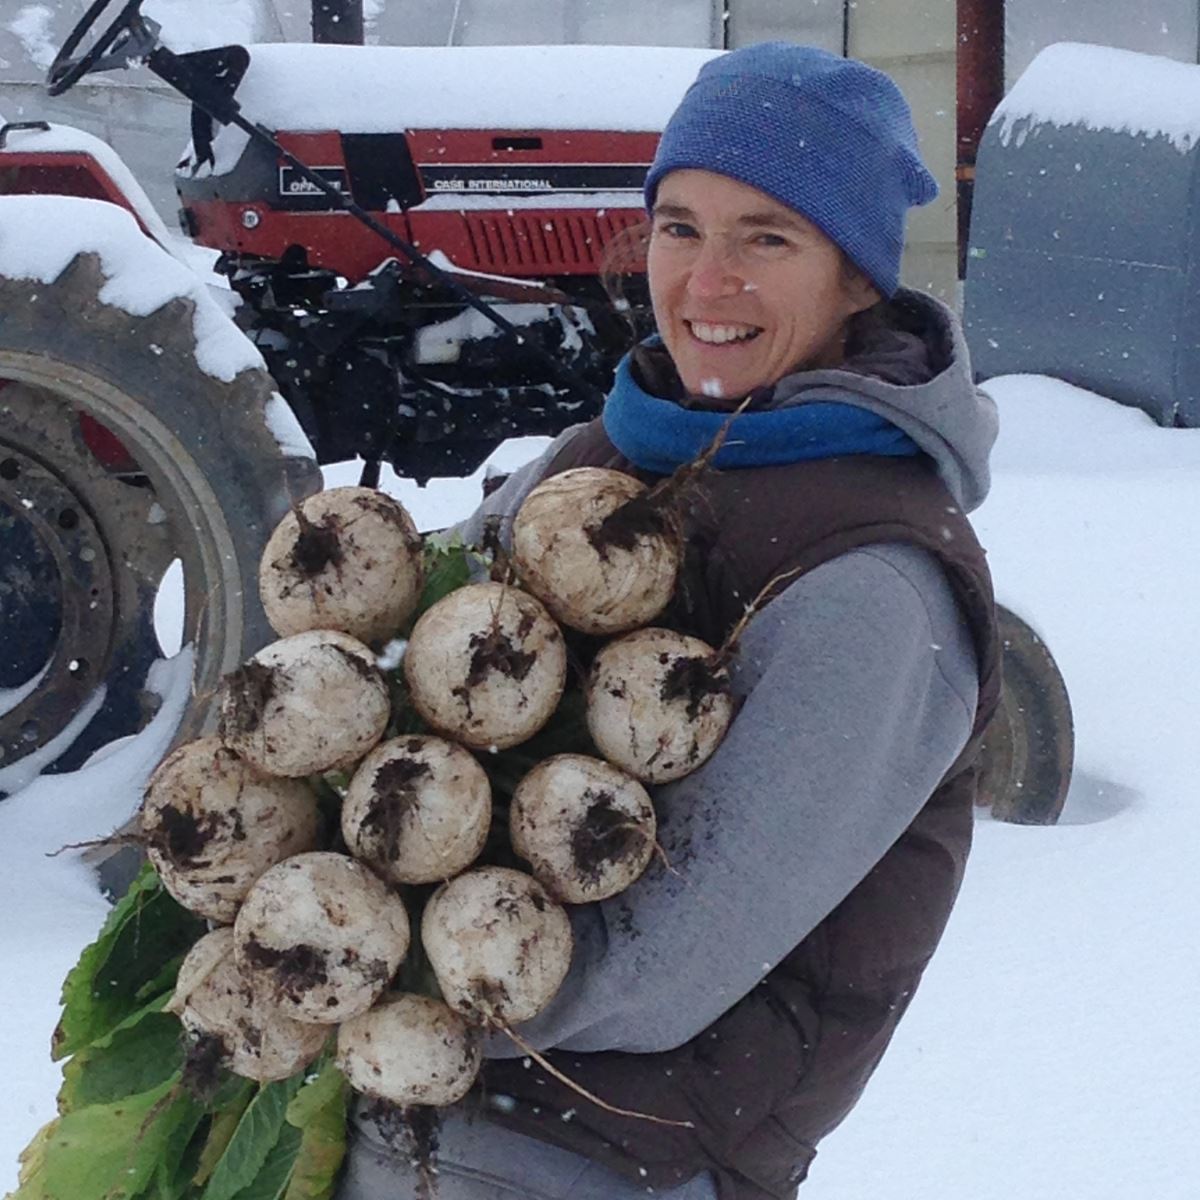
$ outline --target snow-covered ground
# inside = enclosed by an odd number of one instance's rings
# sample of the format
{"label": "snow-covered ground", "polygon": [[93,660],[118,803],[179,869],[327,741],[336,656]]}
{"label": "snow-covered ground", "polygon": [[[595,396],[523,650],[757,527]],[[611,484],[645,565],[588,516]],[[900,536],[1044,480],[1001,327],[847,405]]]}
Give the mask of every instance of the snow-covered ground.
{"label": "snow-covered ground", "polygon": [[[1200,430],[1161,430],[1141,414],[1050,380],[1013,376],[990,385],[1003,415],[993,494],[975,520],[989,551],[1001,599],[1036,625],[1054,651],[1071,689],[1077,722],[1078,766],[1062,823],[1053,828],[1013,827],[981,819],[964,890],[944,943],[884,1063],[855,1114],[823,1146],[803,1195],[808,1200],[1185,1200],[1200,1194],[1200,1031],[1200,958],[1193,943],[1200,924],[1200,750],[1193,677],[1200,664],[1200,538]],[[8,1071],[0,1102],[0,1190],[15,1184],[17,1152],[52,1113],[57,1076],[47,1050],[61,978],[103,920],[104,906],[75,854],[46,857],[61,845],[103,834],[130,812],[168,733],[157,724],[72,776],[40,779],[0,806],[0,841],[7,861],[0,879],[0,1002],[6,1015],[0,1053]],[[423,529],[443,525],[469,510],[478,494],[478,480],[416,486],[392,479],[387,487],[411,506]],[[504,446],[498,463],[507,469],[534,454],[536,442]],[[181,672],[163,666],[158,683],[177,704]],[[329,471],[331,482],[353,482],[353,467]]]}

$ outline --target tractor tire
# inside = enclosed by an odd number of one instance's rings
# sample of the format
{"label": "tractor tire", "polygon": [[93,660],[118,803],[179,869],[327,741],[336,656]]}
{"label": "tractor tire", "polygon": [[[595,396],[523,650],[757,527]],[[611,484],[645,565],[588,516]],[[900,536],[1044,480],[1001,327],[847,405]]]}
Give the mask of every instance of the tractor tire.
{"label": "tractor tire", "polygon": [[[50,283],[0,276],[0,798],[42,772],[75,769],[100,747],[143,728],[161,700],[147,688],[147,670],[163,656],[154,632],[153,607],[163,575],[177,559],[183,566],[184,644],[193,654],[191,700],[176,734],[176,743],[211,728],[212,700],[222,677],[273,637],[259,605],[256,583],[259,556],[273,528],[292,504],[320,488],[320,473],[313,459],[286,456],[268,426],[266,412],[276,387],[264,369],[244,370],[227,384],[208,374],[198,365],[193,300],[181,297],[142,317],[99,300],[106,278],[97,254],[81,253]],[[102,463],[82,430],[90,420],[112,433],[131,459],[119,471]]]}
{"label": "tractor tire", "polygon": [[985,732],[979,762],[977,797],[979,806],[989,808],[994,819],[1020,824],[1054,824],[1059,818],[1067,796],[1074,762],[1074,732],[1072,710],[1065,682],[1047,646],[1028,624],[1005,607],[997,606],[1002,647],[1003,687],[1000,706]]}

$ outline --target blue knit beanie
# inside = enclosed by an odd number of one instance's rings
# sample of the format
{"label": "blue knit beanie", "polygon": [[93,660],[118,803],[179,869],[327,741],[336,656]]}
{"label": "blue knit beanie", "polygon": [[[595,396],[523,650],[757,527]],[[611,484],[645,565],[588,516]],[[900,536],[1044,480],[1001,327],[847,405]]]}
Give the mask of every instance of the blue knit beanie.
{"label": "blue knit beanie", "polygon": [[708,170],[753,186],[810,220],[844,251],[886,297],[897,290],[907,208],[932,201],[939,189],[920,158],[909,107],[892,79],[863,63],[815,48],[774,41],[741,48],[706,63],[667,124],[645,183],[645,204],[651,212],[659,184],[668,171],[689,168]]}

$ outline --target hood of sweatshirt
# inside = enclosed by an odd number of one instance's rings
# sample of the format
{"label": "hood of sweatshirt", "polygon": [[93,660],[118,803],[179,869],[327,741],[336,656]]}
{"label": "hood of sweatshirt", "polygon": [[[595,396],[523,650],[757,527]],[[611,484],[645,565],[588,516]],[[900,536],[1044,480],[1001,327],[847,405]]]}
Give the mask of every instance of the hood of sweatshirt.
{"label": "hood of sweatshirt", "polygon": [[[960,323],[950,308],[923,293],[902,288],[893,299],[879,306],[862,323],[847,347],[846,361],[838,367],[794,372],[752,396],[748,411],[765,411],[816,402],[838,402],[854,405],[877,414],[905,432],[934,461],[944,482],[966,512],[981,505],[990,487],[989,456],[999,428],[995,403],[974,385],[968,352]],[[710,399],[685,395],[662,344],[656,339],[639,347],[634,355],[634,371],[648,391],[675,399],[686,407],[714,407]]]}

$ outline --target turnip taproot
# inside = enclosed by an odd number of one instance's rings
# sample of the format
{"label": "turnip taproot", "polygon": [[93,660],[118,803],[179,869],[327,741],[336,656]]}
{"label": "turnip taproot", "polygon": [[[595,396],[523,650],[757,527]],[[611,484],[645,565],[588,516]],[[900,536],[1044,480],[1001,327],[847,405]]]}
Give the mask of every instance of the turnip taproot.
{"label": "turnip taproot", "polygon": [[451,593],[423,613],[412,632],[402,665],[414,707],[429,724],[446,736],[475,749],[505,749],[528,739],[549,720],[563,692],[566,675],[566,652],[562,632],[538,600],[514,586],[495,582],[469,585]]}
{"label": "turnip taproot", "polygon": [[655,848],[656,820],[650,798],[642,785],[617,767],[596,758],[574,754],[560,754],[543,761],[523,778],[513,794],[510,810],[511,840],[516,853],[529,862],[534,875],[558,902],[585,903],[613,896],[633,883],[644,870]]}
{"label": "turnip taproot", "polygon": [[270,999],[255,989],[252,980],[237,968],[233,953],[234,931],[225,926],[202,937],[184,959],[168,1010],[177,1013],[187,1031],[219,1047],[216,1059],[240,1077],[265,1082],[286,1078],[311,1063],[320,1053],[329,1034],[329,1026],[297,1021],[282,1013]]}
{"label": "turnip taproot", "polygon": [[365,1096],[403,1107],[415,1105],[444,1106],[454,1104],[466,1094],[477,1076],[481,1060],[480,1032],[443,1002],[426,996],[408,993],[385,996],[374,1008],[342,1024],[338,1030],[336,1063],[354,1089]]}
{"label": "turnip taproot", "polygon": [[389,693],[370,650],[358,640],[334,630],[312,630],[273,642],[222,681],[220,739],[262,771],[276,776],[297,777],[346,767],[362,757],[382,738],[390,713]]}
{"label": "turnip taproot", "polygon": [[334,1024],[366,1011],[386,988],[408,951],[410,934],[405,904],[364,866],[344,854],[313,852],[292,857],[265,872],[247,895],[235,922],[235,955],[240,967],[260,991],[272,998],[285,1014],[298,1020]]}
{"label": "turnip taproot", "polygon": [[313,629],[336,629],[370,644],[392,637],[417,606],[424,580],[422,541],[410,516],[399,502],[372,488],[344,487],[321,492],[305,500],[279,523],[263,552],[259,574],[260,595],[269,623],[283,637]]}
{"label": "turnip taproot", "polygon": [[540,883],[522,872],[500,867],[481,867],[466,873],[440,887],[425,907],[421,929],[422,944],[447,1004],[470,1020],[494,1027],[529,1020],[552,999],[569,970],[573,941],[567,912],[550,898]]}
{"label": "turnip taproot", "polygon": [[352,855],[369,863],[380,875],[396,883],[429,883],[448,879],[466,869],[483,849],[491,821],[491,789],[486,773],[467,749],[440,738],[410,736],[392,739],[376,747],[359,766],[344,797],[341,818],[343,836]]}
{"label": "turnip taproot", "polygon": [[702,640],[664,629],[648,628],[625,635],[605,645],[594,658],[587,684],[587,726],[595,744],[605,758],[643,782],[662,783],[684,777],[705,762],[722,740],[734,715],[728,673],[717,653]]}
{"label": "turnip taproot", "polygon": [[320,825],[316,796],[304,782],[263,775],[212,736],[180,746],[156,770],[150,780],[139,818],[149,857],[168,892],[188,910],[220,923],[231,923],[250,886],[267,868],[291,856],[316,847]]}
{"label": "turnip taproot", "polygon": [[512,561],[523,582],[563,624],[590,634],[609,634],[630,630],[649,623],[663,611],[672,596],[680,563],[679,539],[670,508],[646,501],[648,489],[632,476],[605,468],[581,467],[550,477],[531,491],[516,515],[512,531]]}

